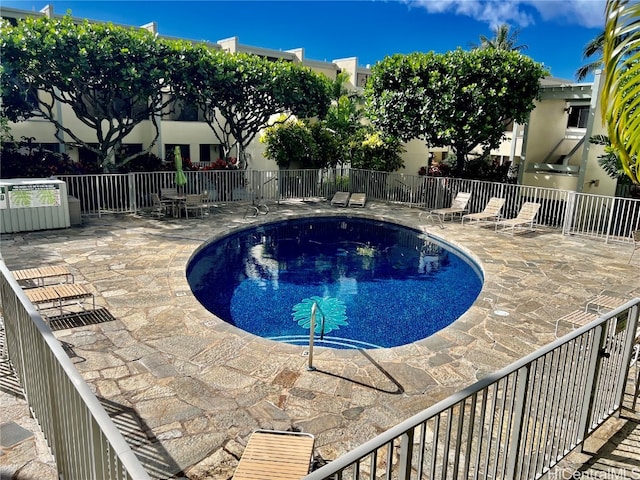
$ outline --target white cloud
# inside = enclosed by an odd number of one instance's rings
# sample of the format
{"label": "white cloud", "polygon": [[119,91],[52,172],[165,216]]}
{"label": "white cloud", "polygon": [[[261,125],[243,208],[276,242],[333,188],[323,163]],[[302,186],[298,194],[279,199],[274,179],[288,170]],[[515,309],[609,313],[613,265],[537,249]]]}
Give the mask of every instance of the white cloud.
{"label": "white cloud", "polygon": [[520,27],[525,27],[535,22],[534,11],[545,21],[558,20],[587,27],[604,27],[604,10],[605,0],[406,0],[410,5],[424,8],[431,13],[452,13],[472,17],[493,27],[503,23],[513,24]]}

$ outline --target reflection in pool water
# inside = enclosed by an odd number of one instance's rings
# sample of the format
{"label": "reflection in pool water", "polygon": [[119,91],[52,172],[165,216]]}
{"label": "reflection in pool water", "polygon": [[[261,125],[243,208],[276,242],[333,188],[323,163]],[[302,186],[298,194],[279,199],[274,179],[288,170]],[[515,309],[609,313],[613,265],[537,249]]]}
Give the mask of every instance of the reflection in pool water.
{"label": "reflection in pool water", "polygon": [[404,345],[429,336],[453,322],[470,307],[479,293],[482,285],[480,269],[461,253],[443,243],[435,242],[419,231],[385,222],[359,218],[321,217],[277,222],[234,233],[210,243],[197,252],[187,268],[187,278],[196,298],[210,311],[225,321],[253,334],[290,343],[304,344],[308,343],[309,325],[304,320],[304,309],[311,305],[310,298],[317,297],[322,308],[323,303],[344,306],[344,320],[337,321],[336,313],[325,312],[325,337],[318,345],[339,348],[371,348]]}

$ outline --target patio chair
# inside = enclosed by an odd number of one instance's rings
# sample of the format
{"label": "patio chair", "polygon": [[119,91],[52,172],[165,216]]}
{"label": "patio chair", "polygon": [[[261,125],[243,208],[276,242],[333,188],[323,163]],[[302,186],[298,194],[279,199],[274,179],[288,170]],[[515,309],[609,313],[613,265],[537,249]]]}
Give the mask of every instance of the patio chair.
{"label": "patio chair", "polygon": [[364,193],[352,193],[349,200],[348,205],[350,207],[356,206],[360,207],[364,207],[366,203],[366,194]]}
{"label": "patio chair", "polygon": [[60,265],[49,266],[17,270],[13,270],[12,273],[15,279],[19,282],[32,282],[36,287],[41,286],[45,286],[46,279],[57,277],[64,277],[64,282],[57,282],[60,283],[74,283],[74,275],[68,270],[66,266]]}
{"label": "patio chair", "polygon": [[628,264],[631,264],[631,261],[636,251],[640,249],[640,230],[632,231],[633,248],[632,252],[630,258],[629,256]]}
{"label": "patio chair", "polygon": [[420,217],[425,213],[427,214],[427,219],[434,217],[438,219],[441,228],[444,228],[444,222],[449,214],[451,221],[457,215],[462,216],[467,210],[467,206],[471,196],[471,193],[467,192],[458,192],[452,202],[450,207],[446,208],[434,209],[426,212],[421,212],[419,216]]}
{"label": "patio chair", "polygon": [[62,284],[49,286],[33,288],[24,290],[26,296],[38,310],[43,310],[57,308],[60,310],[60,315],[64,314],[63,308],[71,303],[79,303],[84,308],[82,301],[90,298],[93,302],[93,308],[95,311],[95,298],[94,294],[88,291],[81,284]]}
{"label": "patio chair", "polygon": [[169,197],[174,197],[178,195],[178,193],[177,188],[161,188],[160,191],[160,198],[163,203],[167,202],[171,202],[173,200]]}
{"label": "patio chair", "polygon": [[161,201],[160,197],[157,194],[153,193],[151,194],[152,204],[152,208],[151,213],[153,216],[162,217],[166,216],[168,207],[169,209],[173,205]]}
{"label": "patio chair", "polygon": [[505,202],[505,199],[500,197],[492,197],[485,206],[484,210],[476,213],[466,214],[462,216],[462,224],[464,224],[465,219],[471,221],[482,222],[497,221],[500,215],[500,212]]}
{"label": "patio chair", "polygon": [[182,204],[182,207],[185,211],[185,215],[188,220],[189,216],[189,211],[195,211],[199,217],[203,217],[206,210],[208,210],[208,205],[204,203],[202,194],[188,194]]}
{"label": "patio chair", "polygon": [[599,317],[594,313],[588,312],[584,310],[576,310],[572,312],[559,318],[556,322],[554,335],[558,339],[558,327],[561,322],[567,323],[571,323],[573,328],[574,329],[580,326],[583,326],[597,319]]}
{"label": "patio chair", "polygon": [[541,205],[540,203],[532,202],[525,202],[522,206],[518,214],[515,218],[497,221],[495,227],[496,232],[501,225],[503,231],[509,227],[513,236],[516,227],[528,227],[529,231],[534,231],[534,222]]}
{"label": "patio chair", "polygon": [[334,206],[340,206],[344,207],[348,206],[349,198],[350,200],[350,193],[348,192],[339,191],[334,194],[334,195],[331,201],[331,205]]}
{"label": "patio chair", "polygon": [[256,430],[252,434],[243,453],[233,476],[233,480],[298,480],[307,475],[312,461],[315,439],[313,435],[305,433],[268,430]]}

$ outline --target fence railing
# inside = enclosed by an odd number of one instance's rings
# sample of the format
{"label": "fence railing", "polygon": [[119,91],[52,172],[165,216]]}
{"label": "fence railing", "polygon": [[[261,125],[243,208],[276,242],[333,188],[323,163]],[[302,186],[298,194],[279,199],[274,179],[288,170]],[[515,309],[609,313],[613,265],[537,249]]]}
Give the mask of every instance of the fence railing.
{"label": "fence railing", "polygon": [[81,376],[49,328],[24,294],[3,262],[0,262],[0,299],[5,332],[7,354],[18,376],[33,414],[39,423],[56,462],[59,476],[67,480],[108,479],[113,480],[145,480],[150,478],[121,434]]}
{"label": "fence railing", "polygon": [[427,409],[304,477],[305,480],[340,479],[389,479],[408,480],[412,478],[446,479],[538,479],[585,440],[601,424],[621,408],[640,308],[640,298],[636,298],[588,325],[579,329]]}
{"label": "fence railing", "polygon": [[[631,232],[640,229],[640,200],[579,193],[564,190],[453,178],[432,177],[342,168],[331,169],[258,171],[228,170],[186,171],[187,183],[182,189],[185,193],[207,193],[211,202],[277,202],[288,199],[331,198],[336,191],[366,192],[368,199],[428,209],[447,207],[458,191],[472,192],[469,208],[471,213],[482,210],[491,196],[506,198],[502,213],[506,219],[515,216],[523,202],[530,201],[542,203],[536,220],[538,224],[559,229],[566,235],[581,235],[608,241],[631,241]],[[80,199],[83,215],[100,215],[106,213],[130,213],[152,207],[151,193],[159,193],[160,189],[174,186],[174,172],[150,172],[142,173],[93,175],[64,175],[58,177],[67,183],[69,194]]]}

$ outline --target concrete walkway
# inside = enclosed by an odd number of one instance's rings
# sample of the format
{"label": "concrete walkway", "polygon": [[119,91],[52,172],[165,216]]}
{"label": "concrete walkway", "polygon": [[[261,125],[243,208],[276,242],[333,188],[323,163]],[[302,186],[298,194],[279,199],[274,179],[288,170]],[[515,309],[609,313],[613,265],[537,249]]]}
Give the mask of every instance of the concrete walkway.
{"label": "concrete walkway", "polygon": [[[632,247],[577,237],[566,237],[542,227],[535,232],[512,236],[485,227],[448,222],[444,230],[419,218],[420,210],[369,202],[364,209],[330,207],[326,202],[292,202],[274,206],[269,214],[243,220],[246,205],[219,205],[204,219],[159,219],[112,215],[86,220],[83,226],[65,230],[2,235],[2,258],[11,270],[47,264],[66,264],[79,281],[96,294],[102,315],[93,317],[94,324],[56,330],[56,337],[69,344],[76,366],[135,449],[150,473],[157,478],[230,479],[250,433],[256,428],[297,429],[315,434],[318,455],[330,461],[401,421],[553,340],[555,319],[584,305],[588,299],[602,292],[627,299],[640,297],[639,257],[630,265],[626,264]],[[184,270],[195,249],[211,238],[248,225],[284,218],[327,214],[365,216],[422,228],[471,253],[485,270],[485,285],[475,304],[457,322],[425,340],[401,347],[367,351],[315,350],[315,372],[306,371],[306,348],[277,343],[247,334],[223,322],[204,309],[191,294]],[[494,315],[497,305],[510,316]],[[570,326],[563,325],[561,334],[569,331]]]}

